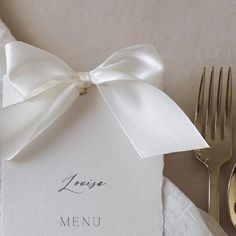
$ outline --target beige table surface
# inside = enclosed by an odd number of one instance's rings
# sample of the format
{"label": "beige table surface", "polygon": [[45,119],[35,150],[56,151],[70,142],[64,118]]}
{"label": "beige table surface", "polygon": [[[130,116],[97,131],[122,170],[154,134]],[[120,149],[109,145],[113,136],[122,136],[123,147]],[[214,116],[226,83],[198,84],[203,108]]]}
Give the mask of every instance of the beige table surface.
{"label": "beige table surface", "polygon": [[[201,72],[204,65],[210,68],[213,64],[218,69],[221,64],[226,67],[230,65],[236,75],[236,1],[232,0],[135,0],[49,0],[0,0],[0,16],[12,31],[16,38],[50,51],[58,55],[71,65],[75,70],[86,71],[96,66],[114,51],[126,46],[141,43],[152,43],[159,51],[164,61],[166,68],[164,79],[164,89],[192,119]],[[208,174],[206,168],[195,159],[192,152],[167,155],[165,162],[165,175],[171,179],[197,206],[205,210],[207,209]],[[229,235],[236,235],[236,230],[232,227],[227,214],[226,199],[227,183],[232,166],[236,158],[235,153],[232,161],[224,166],[221,173],[221,224]],[[234,103],[234,115],[236,105]]]}

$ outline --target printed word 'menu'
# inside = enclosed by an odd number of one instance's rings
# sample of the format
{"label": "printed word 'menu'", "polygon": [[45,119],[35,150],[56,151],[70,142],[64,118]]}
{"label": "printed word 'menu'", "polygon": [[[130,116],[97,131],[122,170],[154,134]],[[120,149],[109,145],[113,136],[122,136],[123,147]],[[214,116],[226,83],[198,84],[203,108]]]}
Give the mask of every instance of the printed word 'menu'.
{"label": "printed word 'menu'", "polygon": [[73,217],[60,217],[60,226],[63,227],[99,227],[101,224],[101,218],[99,217],[81,217],[75,216]]}

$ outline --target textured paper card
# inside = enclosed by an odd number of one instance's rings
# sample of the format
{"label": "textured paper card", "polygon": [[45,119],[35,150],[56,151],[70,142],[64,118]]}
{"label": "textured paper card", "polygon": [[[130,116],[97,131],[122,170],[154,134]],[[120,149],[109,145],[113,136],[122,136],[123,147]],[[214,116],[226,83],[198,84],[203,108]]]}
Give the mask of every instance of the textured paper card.
{"label": "textured paper card", "polygon": [[86,236],[144,236],[154,236],[162,235],[162,205],[161,194],[163,157],[141,159],[137,154],[102,99],[96,88],[92,86],[86,96],[80,96],[64,115],[59,118],[51,127],[28,147],[13,161],[3,161],[3,224],[4,236],[17,236],[21,235],[28,236],[50,236],[54,235],[61,236],[81,235]]}

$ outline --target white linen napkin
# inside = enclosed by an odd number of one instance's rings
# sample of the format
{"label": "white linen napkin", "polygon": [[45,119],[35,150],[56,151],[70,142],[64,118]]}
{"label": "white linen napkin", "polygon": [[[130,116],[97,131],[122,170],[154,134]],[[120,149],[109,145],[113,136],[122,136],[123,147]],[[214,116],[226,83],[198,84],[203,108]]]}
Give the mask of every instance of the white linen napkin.
{"label": "white linen napkin", "polygon": [[[188,235],[195,236],[209,236],[213,235],[218,236],[222,236],[226,235],[222,228],[209,216],[205,213],[197,208],[179,189],[166,178],[164,178],[163,185],[163,205],[164,227],[164,235],[167,236],[173,236],[171,235],[180,236]],[[2,78],[5,73],[5,59],[4,52],[3,48],[5,43],[15,40],[4,23],[0,19],[0,108],[2,103],[1,98]],[[1,227],[0,232],[1,234]]]}
{"label": "white linen napkin", "polygon": [[203,211],[197,208],[184,194],[184,193],[179,190],[171,181],[164,177],[163,184],[163,206],[164,212],[163,210],[164,220],[164,235],[167,236],[185,236],[183,235],[190,236],[188,235],[195,236],[206,236],[210,235],[219,236],[223,236],[227,235],[223,230],[217,223],[213,218]]}

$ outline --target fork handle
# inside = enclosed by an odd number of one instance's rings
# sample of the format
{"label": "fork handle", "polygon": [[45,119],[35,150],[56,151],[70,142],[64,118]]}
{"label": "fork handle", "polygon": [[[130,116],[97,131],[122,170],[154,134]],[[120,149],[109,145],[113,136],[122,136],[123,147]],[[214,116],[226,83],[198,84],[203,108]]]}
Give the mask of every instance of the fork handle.
{"label": "fork handle", "polygon": [[208,211],[211,216],[218,222],[219,222],[219,168],[215,168],[213,169],[209,169],[209,187],[208,204]]}

